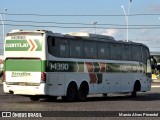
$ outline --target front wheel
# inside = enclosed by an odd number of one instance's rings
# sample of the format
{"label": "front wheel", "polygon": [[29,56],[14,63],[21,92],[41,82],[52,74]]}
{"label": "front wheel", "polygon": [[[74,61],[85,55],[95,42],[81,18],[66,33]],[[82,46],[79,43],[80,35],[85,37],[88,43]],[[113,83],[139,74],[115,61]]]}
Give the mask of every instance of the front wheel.
{"label": "front wheel", "polygon": [[131,92],[131,96],[134,97],[138,96],[137,95],[137,91],[140,91],[141,87],[141,85],[139,81],[136,81],[134,85],[133,91]]}

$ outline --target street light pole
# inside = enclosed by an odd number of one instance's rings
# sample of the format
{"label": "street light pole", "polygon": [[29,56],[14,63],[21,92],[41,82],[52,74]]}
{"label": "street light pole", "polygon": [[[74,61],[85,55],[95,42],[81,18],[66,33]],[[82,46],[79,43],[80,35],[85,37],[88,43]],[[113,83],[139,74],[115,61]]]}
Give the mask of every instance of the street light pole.
{"label": "street light pole", "polygon": [[126,40],[128,43],[128,15],[127,15],[123,5],[121,7],[123,10],[125,16],[126,22]]}
{"label": "street light pole", "polygon": [[129,34],[128,30],[129,28],[128,29],[129,21],[129,17],[128,19],[130,12],[130,7],[132,0],[129,0],[128,9],[127,14],[126,12],[123,5],[121,7],[123,10],[125,16],[126,22],[126,28],[127,36],[126,34],[127,38],[127,42],[129,42],[128,35],[129,37],[128,33]]}
{"label": "street light pole", "polygon": [[2,16],[2,14],[0,14],[1,22],[2,22],[2,26],[3,38],[4,40],[4,22]]}
{"label": "street light pole", "polygon": [[3,18],[1,13],[0,16],[0,17],[2,24],[3,37],[3,41],[4,43],[5,35],[5,17],[7,16],[5,16],[7,9],[6,7],[4,10],[4,18]]}
{"label": "street light pole", "polygon": [[94,27],[95,31],[95,35],[96,33],[96,26],[97,22],[93,22]]}
{"label": "street light pole", "polygon": [[5,29],[6,17],[7,8],[5,8],[4,11],[4,18],[3,22],[4,26],[3,31],[3,42],[4,44],[5,36]]}

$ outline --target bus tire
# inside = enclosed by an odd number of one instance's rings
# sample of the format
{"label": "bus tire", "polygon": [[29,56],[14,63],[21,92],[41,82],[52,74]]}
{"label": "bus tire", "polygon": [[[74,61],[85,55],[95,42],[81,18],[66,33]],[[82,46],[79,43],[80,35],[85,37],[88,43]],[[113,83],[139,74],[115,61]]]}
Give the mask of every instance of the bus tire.
{"label": "bus tire", "polygon": [[46,99],[46,101],[50,102],[55,101],[57,100],[57,96],[47,96]]}
{"label": "bus tire", "polygon": [[37,101],[41,98],[38,96],[30,96],[30,100],[33,101]]}
{"label": "bus tire", "polygon": [[67,95],[63,97],[63,100],[71,101],[75,100],[78,94],[77,86],[75,82],[71,82],[68,87],[67,90]]}
{"label": "bus tire", "polygon": [[81,101],[85,101],[87,99],[88,91],[89,93],[89,88],[87,82],[82,82],[79,89],[78,94],[78,99]]}
{"label": "bus tire", "polygon": [[3,73],[3,71],[0,71],[0,77],[2,77]]}
{"label": "bus tire", "polygon": [[139,81],[136,81],[134,85],[133,91],[132,91],[131,95],[132,97],[136,97],[137,95],[137,91],[140,91],[141,87],[141,85]]}
{"label": "bus tire", "polygon": [[109,94],[105,93],[104,92],[103,97],[107,97],[108,95]]}

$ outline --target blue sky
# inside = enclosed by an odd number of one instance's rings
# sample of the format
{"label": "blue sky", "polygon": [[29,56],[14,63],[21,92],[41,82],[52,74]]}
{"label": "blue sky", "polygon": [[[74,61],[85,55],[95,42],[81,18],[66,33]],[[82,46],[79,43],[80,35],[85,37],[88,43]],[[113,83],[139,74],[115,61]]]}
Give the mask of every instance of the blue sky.
{"label": "blue sky", "polygon": [[[71,32],[86,32],[95,33],[95,28],[94,30],[93,22],[97,21],[96,28],[96,33],[101,34],[110,35],[114,37],[118,40],[126,40],[126,22],[124,16],[86,16],[89,15],[124,15],[123,11],[121,7],[123,5],[127,13],[129,0],[13,0],[15,1],[7,0],[0,0],[0,13],[3,13],[5,8],[7,8],[6,20],[19,21],[27,21],[44,22],[44,23],[20,22],[16,22],[6,21],[5,23],[10,25],[5,25],[5,34],[13,29],[33,30],[38,29],[45,29],[50,30],[54,32],[66,33]],[[148,45],[151,51],[160,51],[159,42],[160,44],[160,29],[148,29],[145,25],[155,25],[150,27],[158,27],[156,25],[160,25],[160,20],[158,19],[160,15],[135,15],[136,14],[160,14],[160,0],[132,0],[130,10],[130,15],[134,15],[136,16],[129,16],[129,25],[141,25],[139,26],[129,26],[129,28],[137,27],[143,29],[129,29],[129,39],[135,42],[141,42]],[[85,16],[47,16],[15,15],[12,14],[29,14],[52,15],[87,15]],[[77,25],[69,24],[63,24],[47,23],[45,22],[67,23],[79,23],[90,24],[88,25],[83,25],[75,24]],[[2,25],[0,25],[0,49],[2,49]],[[124,25],[119,27],[111,25],[100,25],[102,24],[115,24]],[[59,28],[54,26],[69,27],[82,27],[80,28]],[[42,26],[40,27],[33,27],[33,25]],[[21,25],[19,26],[10,26],[12,25]],[[29,26],[20,26],[22,25],[31,25]],[[43,27],[45,26],[51,26],[49,27]],[[87,27],[93,27],[91,28],[85,28]],[[122,29],[116,29],[118,28],[124,28]],[[145,26],[140,26],[144,24]]]}

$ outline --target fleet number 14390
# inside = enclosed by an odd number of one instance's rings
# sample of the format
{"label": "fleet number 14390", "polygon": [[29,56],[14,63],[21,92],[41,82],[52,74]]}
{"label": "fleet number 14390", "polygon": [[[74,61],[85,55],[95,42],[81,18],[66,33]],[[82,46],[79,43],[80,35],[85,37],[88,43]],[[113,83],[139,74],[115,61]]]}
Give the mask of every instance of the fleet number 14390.
{"label": "fleet number 14390", "polygon": [[53,63],[55,64],[51,63],[51,70],[62,71],[68,71],[69,69],[69,65],[66,63]]}

